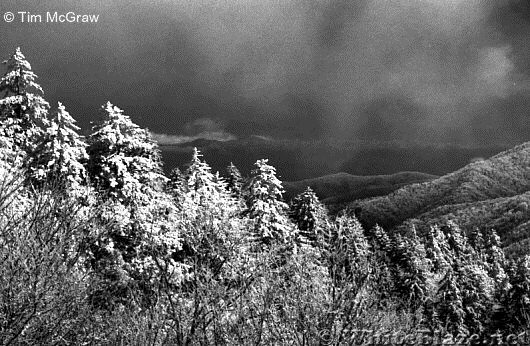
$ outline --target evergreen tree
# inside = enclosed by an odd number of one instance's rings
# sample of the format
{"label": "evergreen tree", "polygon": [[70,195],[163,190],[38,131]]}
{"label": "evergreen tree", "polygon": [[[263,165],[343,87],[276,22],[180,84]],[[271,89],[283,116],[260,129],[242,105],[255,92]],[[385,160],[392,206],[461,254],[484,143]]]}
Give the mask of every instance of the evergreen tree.
{"label": "evergreen tree", "polygon": [[170,173],[168,179],[169,177],[169,180],[167,186],[168,189],[172,195],[177,196],[182,194],[185,192],[185,188],[184,188],[186,183],[184,175],[178,167],[175,167]]}
{"label": "evergreen tree", "polygon": [[[87,150],[89,157],[87,167],[93,184],[99,191],[103,203],[100,208],[100,220],[105,225],[104,232],[97,234],[91,247],[93,267],[101,277],[100,290],[95,293],[100,299],[93,298],[107,306],[116,303],[128,304],[135,302],[134,296],[138,295],[136,304],[150,304],[154,291],[152,278],[160,268],[159,263],[166,260],[181,247],[177,215],[174,203],[164,191],[167,181],[163,174],[158,146],[152,139],[148,131],[133,123],[129,117],[124,115],[122,110],[108,102],[103,108],[105,118],[93,127],[93,132],[88,138]],[[170,261],[166,262],[169,266],[177,264]]]}
{"label": "evergreen tree", "polygon": [[462,303],[465,311],[464,318],[464,323],[468,332],[480,334],[486,330],[489,322],[493,305],[494,288],[494,282],[489,276],[483,264],[479,263],[470,263],[460,266],[456,265],[455,272],[458,286],[461,292]]}
{"label": "evergreen tree", "polygon": [[122,110],[108,102],[103,106],[104,114],[104,119],[93,127],[93,132],[88,138],[88,146],[87,150],[89,157],[88,170],[93,183],[109,197],[118,201],[124,205],[132,203],[149,203],[149,196],[145,193],[145,189],[159,189],[166,180],[162,173],[162,164],[158,147],[156,143],[151,137],[148,131],[133,123],[129,117],[123,114]]}
{"label": "evergreen tree", "polygon": [[0,94],[2,98],[0,102],[0,143],[4,148],[4,154],[8,156],[6,159],[13,160],[17,157],[25,158],[28,152],[34,152],[38,140],[41,139],[45,128],[48,124],[47,114],[48,116],[49,105],[41,96],[43,92],[41,86],[35,82],[37,77],[32,70],[31,66],[18,47],[10,58],[2,63],[7,66],[7,70],[0,81]]}
{"label": "evergreen tree", "polygon": [[350,217],[346,215],[341,215],[335,220],[333,234],[330,246],[329,253],[331,273],[332,277],[338,278],[340,280],[346,280],[357,285],[361,282],[363,277],[370,272],[368,263],[371,250],[368,242],[364,234],[364,231],[359,221],[354,217]]}
{"label": "evergreen tree", "polygon": [[234,197],[238,198],[240,197],[242,193],[243,183],[243,178],[240,172],[236,166],[231,162],[229,166],[227,168],[228,179],[227,180],[227,187]]}
{"label": "evergreen tree", "polygon": [[220,175],[219,171],[216,171],[215,175],[214,173],[214,183],[218,185],[218,187],[223,188],[226,190],[228,189],[228,185],[226,180]]}
{"label": "evergreen tree", "polygon": [[385,230],[380,226],[376,224],[368,233],[368,237],[374,252],[376,254],[382,259],[387,258],[391,249],[391,242],[390,238]]}
{"label": "evergreen tree", "polygon": [[295,224],[297,225],[301,235],[313,242],[325,243],[327,235],[327,212],[325,206],[321,203],[316,195],[310,187],[307,187],[305,191],[300,194],[293,199],[290,206],[289,215]]}
{"label": "evergreen tree", "polygon": [[283,187],[281,182],[276,176],[276,168],[267,164],[268,159],[262,159],[255,163],[256,168],[252,172],[251,180],[249,184],[248,209],[248,215],[254,222],[254,233],[258,240],[265,244],[271,244],[272,241],[277,241],[285,243],[289,243],[293,237],[293,228],[286,214],[287,213],[288,205],[282,201]]}
{"label": "evergreen tree", "polygon": [[513,276],[510,289],[508,293],[507,306],[507,313],[511,316],[510,320],[512,328],[512,331],[519,332],[523,330],[527,330],[530,325],[530,256],[528,255],[518,261],[516,271]]}
{"label": "evergreen tree", "polygon": [[[469,242],[458,225],[452,221],[448,221],[446,225],[442,228],[447,237],[449,246],[453,255],[453,266],[454,279],[459,290],[462,306],[464,311],[462,328],[473,333],[481,333],[485,331],[489,322],[493,305],[492,302],[495,290],[494,282],[488,274],[485,263],[481,258],[481,237],[476,233]],[[478,252],[472,246],[473,242],[477,246]]]}
{"label": "evergreen tree", "polygon": [[32,160],[28,163],[29,169],[30,181],[34,184],[41,185],[47,182],[53,182],[70,191],[76,191],[78,187],[86,183],[87,178],[85,169],[83,165],[89,157],[85,150],[86,144],[77,132],[80,128],[75,125],[75,121],[65,109],[65,108],[59,101],[57,110],[41,141],[37,147]]}
{"label": "evergreen tree", "polygon": [[394,281],[392,268],[394,264],[391,259],[392,257],[392,243],[386,231],[380,226],[376,224],[367,234],[367,238],[369,242],[372,254],[375,256],[371,266],[375,266],[374,271],[374,278],[378,288],[378,295],[379,299],[378,304],[381,308],[384,308],[385,303],[390,301],[397,289]]}
{"label": "evergreen tree", "polygon": [[495,327],[505,329],[506,323],[510,324],[510,320],[506,320],[507,315],[513,315],[504,309],[510,306],[508,298],[510,294],[511,287],[508,262],[505,257],[500,238],[495,230],[491,229],[489,232],[487,231],[484,238],[484,245],[483,256],[485,259],[485,265],[488,273],[494,283],[494,303],[492,308],[493,312],[491,318],[492,322],[490,323]]}
{"label": "evergreen tree", "polygon": [[481,231],[478,227],[475,227],[470,234],[469,238],[469,242],[475,251],[479,256],[482,260],[485,251],[486,245],[483,233]]}
{"label": "evergreen tree", "polygon": [[[237,200],[230,195],[225,182],[218,172],[212,174],[210,166],[202,159],[202,155],[198,149],[194,147],[192,158],[184,175],[177,170],[173,170],[170,182],[173,186],[173,193],[177,195],[177,207],[184,213],[183,225],[187,230],[183,237],[183,249],[177,256],[183,261],[202,258],[199,263],[216,262],[209,256],[217,251],[211,248],[211,244],[217,243],[220,248],[226,246],[224,242],[231,227],[225,230],[219,230],[216,223],[231,219],[236,223],[234,216],[241,211]],[[200,239],[206,242],[206,244],[197,241]]]}
{"label": "evergreen tree", "polygon": [[[238,287],[238,283],[235,265],[237,256],[246,257],[245,251],[248,245],[244,240],[248,240],[248,221],[239,217],[242,209],[241,203],[228,191],[227,184],[218,172],[212,174],[210,166],[203,160],[199,150],[194,148],[192,158],[184,175],[172,174],[172,181],[176,182],[180,194],[177,199],[177,207],[181,210],[181,219],[178,225],[183,229],[181,249],[174,254],[174,259],[190,268],[187,277],[183,280],[181,288],[185,291],[189,289],[196,289],[197,281],[216,285],[222,282],[230,282]],[[235,257],[234,251],[242,252]],[[182,183],[182,188],[178,187]]]}
{"label": "evergreen tree", "polygon": [[[516,289],[512,286],[517,280],[518,268],[520,263],[513,259],[506,259],[504,270],[506,274],[506,278],[500,289],[497,286],[495,305],[493,306],[490,327],[491,332],[500,330],[512,333],[516,333],[521,331],[521,326],[526,321],[517,315],[526,310],[518,311],[517,309],[520,304],[515,302],[524,290]],[[519,282],[525,282],[523,280]]]}
{"label": "evergreen tree", "polygon": [[484,252],[485,257],[489,274],[494,280],[496,289],[498,293],[497,298],[505,291],[509,289],[508,284],[508,277],[504,269],[506,265],[506,260],[500,239],[500,238],[494,229],[491,229],[486,235],[484,241],[485,245]]}
{"label": "evergreen tree", "polygon": [[406,305],[414,310],[422,305],[427,296],[426,288],[429,271],[429,264],[426,257],[426,250],[417,237],[408,238],[397,234],[392,238],[391,247],[390,259],[394,267],[394,277],[396,292]]}
{"label": "evergreen tree", "polygon": [[460,264],[466,264],[471,262],[473,258],[474,251],[470,245],[467,241],[467,237],[463,233],[460,227],[454,222],[454,221],[450,220],[442,227],[442,231],[445,235],[447,239],[447,242],[452,253],[452,257],[453,263],[457,262]]}
{"label": "evergreen tree", "polygon": [[435,273],[440,273],[442,272],[451,265],[451,252],[446,238],[444,234],[439,227],[436,225],[430,227],[426,235],[426,255],[431,261],[433,265],[433,269]]}
{"label": "evergreen tree", "polygon": [[206,162],[202,160],[202,155],[198,149],[194,147],[193,155],[185,174],[185,179],[186,181],[185,188],[190,198],[195,202],[203,205],[209,201],[215,203],[225,200],[229,197],[226,190],[226,184],[218,175],[214,175],[211,171],[211,167]]}
{"label": "evergreen tree", "polygon": [[463,306],[463,301],[460,288],[458,286],[456,276],[452,268],[449,268],[440,285],[437,292],[438,302],[436,306],[436,311],[442,327],[454,335],[467,331],[464,324],[464,320],[465,312]]}

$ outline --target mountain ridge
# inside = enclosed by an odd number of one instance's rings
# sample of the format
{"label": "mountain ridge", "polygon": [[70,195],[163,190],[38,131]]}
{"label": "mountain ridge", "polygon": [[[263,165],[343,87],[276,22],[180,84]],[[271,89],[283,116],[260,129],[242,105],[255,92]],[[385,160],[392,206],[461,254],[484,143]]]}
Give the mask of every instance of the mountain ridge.
{"label": "mountain ridge", "polygon": [[528,207],[530,200],[530,141],[506,150],[487,159],[473,162],[453,172],[430,181],[404,186],[386,195],[356,201],[348,205],[347,212],[355,214],[365,227],[372,227],[377,224],[387,229],[403,230],[412,222],[420,229],[434,223],[440,223],[452,219],[468,231],[474,227],[497,228],[506,240],[515,237],[511,228],[517,228],[527,223],[530,218]]}
{"label": "mountain ridge", "polygon": [[270,164],[276,167],[279,177],[284,181],[296,181],[323,176],[339,172],[344,172],[360,176],[390,175],[397,172],[414,171],[440,176],[456,170],[478,158],[489,157],[507,149],[507,146],[464,146],[439,143],[424,143],[392,141],[381,142],[373,141],[338,141],[319,139],[308,141],[270,138],[265,136],[249,136],[223,142],[206,139],[200,139],[186,143],[160,145],[165,170],[167,174],[175,167],[181,167],[189,161],[194,146],[199,149],[214,171],[218,170],[222,175],[228,163],[233,162],[245,176],[254,168],[253,163],[260,159],[267,158]]}
{"label": "mountain ridge", "polygon": [[437,176],[419,172],[404,171],[392,174],[363,176],[342,172],[330,174],[315,178],[305,179],[297,181],[285,181],[283,184],[286,191],[284,195],[285,199],[289,200],[298,194],[304,191],[308,186],[312,188],[323,203],[326,204],[332,213],[339,211],[345,204],[354,200],[368,197],[384,195],[399,188],[408,184],[430,180],[437,178]]}

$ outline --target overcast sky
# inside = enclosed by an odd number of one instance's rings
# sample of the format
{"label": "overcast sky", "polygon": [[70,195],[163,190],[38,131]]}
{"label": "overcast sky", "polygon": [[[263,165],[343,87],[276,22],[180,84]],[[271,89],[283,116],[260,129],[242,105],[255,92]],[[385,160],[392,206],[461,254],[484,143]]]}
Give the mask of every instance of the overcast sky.
{"label": "overcast sky", "polygon": [[[530,139],[530,1],[524,0],[157,0],[153,1],[55,0],[1,0],[0,13],[13,12],[16,18],[10,23],[0,20],[0,54],[5,60],[19,45],[36,73],[50,103],[61,101],[85,130],[97,116],[99,107],[109,99],[139,124],[148,127],[166,141],[209,136],[225,139],[254,135],[310,140],[318,138],[385,140],[408,140],[473,144],[520,143]],[[62,14],[69,12],[100,15],[97,23],[48,23],[46,12]],[[21,11],[42,15],[42,23],[22,21]]]}

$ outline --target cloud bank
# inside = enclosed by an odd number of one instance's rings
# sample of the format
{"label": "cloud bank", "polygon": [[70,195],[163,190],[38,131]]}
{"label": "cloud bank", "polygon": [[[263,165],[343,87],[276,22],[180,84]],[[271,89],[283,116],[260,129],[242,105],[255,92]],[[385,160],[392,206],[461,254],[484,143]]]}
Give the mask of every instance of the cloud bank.
{"label": "cloud bank", "polygon": [[[31,11],[66,10],[101,13],[98,26],[0,24],[5,37],[0,47],[7,54],[19,44],[40,76],[50,101],[63,100],[82,126],[94,117],[93,111],[106,99],[112,99],[136,121],[158,133],[167,133],[163,140],[177,142],[194,138],[228,138],[260,134],[281,138],[318,139],[406,140],[474,144],[525,140],[530,126],[527,115],[530,67],[528,63],[530,27],[530,3],[517,0],[283,0],[229,0],[81,1],[51,0],[45,4],[27,0],[7,0],[6,9]],[[215,123],[224,124],[216,130]]]}
{"label": "cloud bank", "polygon": [[151,132],[151,137],[161,145],[176,145],[188,143],[200,139],[223,142],[230,141],[238,138],[234,135],[225,131],[221,123],[211,118],[201,118],[189,123],[185,124],[184,127],[186,134],[167,134]]}

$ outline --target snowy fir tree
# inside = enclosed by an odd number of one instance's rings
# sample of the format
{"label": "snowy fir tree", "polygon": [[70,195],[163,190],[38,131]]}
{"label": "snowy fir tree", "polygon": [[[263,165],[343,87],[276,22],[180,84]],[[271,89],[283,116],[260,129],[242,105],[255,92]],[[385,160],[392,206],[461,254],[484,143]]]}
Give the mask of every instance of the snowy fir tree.
{"label": "snowy fir tree", "polygon": [[185,178],[186,182],[185,187],[186,191],[191,199],[196,203],[203,204],[208,200],[217,200],[227,197],[226,185],[224,181],[211,172],[211,167],[202,159],[202,155],[198,149],[194,147],[193,151],[192,158],[185,173]]}
{"label": "snowy fir tree", "polygon": [[426,252],[424,246],[416,236],[410,238],[395,234],[391,241],[390,259],[394,266],[394,279],[397,296],[400,297],[407,307],[417,308],[423,303],[427,295],[426,289],[429,270],[430,270],[430,264],[427,260]]}
{"label": "snowy fir tree", "polygon": [[483,258],[484,257],[485,247],[486,246],[484,236],[482,231],[477,227],[476,227],[470,232],[469,237],[469,242],[472,247],[479,256],[479,257]]}
{"label": "snowy fir tree", "polygon": [[301,235],[312,242],[323,241],[327,238],[328,221],[327,218],[327,210],[310,187],[307,187],[306,190],[294,198],[290,204],[289,216],[298,227]]}
{"label": "snowy fir tree", "polygon": [[249,196],[247,201],[248,209],[248,215],[254,222],[254,232],[258,240],[265,244],[270,244],[274,241],[285,243],[292,241],[293,235],[293,226],[287,216],[288,205],[282,201],[282,197],[284,190],[281,182],[276,176],[276,169],[267,163],[268,159],[262,159],[255,163],[256,168],[252,172],[251,178],[248,189]]}
{"label": "snowy fir tree", "polygon": [[177,229],[178,221],[176,207],[169,196],[163,192],[168,181],[163,175],[158,145],[151,139],[149,132],[134,124],[128,116],[124,115],[122,110],[108,102],[103,108],[104,114],[103,120],[93,127],[93,132],[88,138],[88,170],[91,180],[104,202],[100,216],[101,222],[109,225],[106,232],[99,235],[92,248],[93,263],[109,286],[103,292],[118,292],[111,298],[100,299],[100,301],[113,301],[114,297],[119,302],[131,301],[131,285],[143,287],[142,299],[153,293],[145,281],[159,269],[156,263],[169,257],[172,253],[180,248],[180,237]]}
{"label": "snowy fir tree", "polygon": [[457,279],[452,269],[449,269],[443,279],[437,293],[438,297],[438,303],[436,307],[436,311],[441,322],[440,328],[441,327],[454,335],[463,332],[467,332],[464,322],[465,311],[464,311],[462,295],[457,283]]}
{"label": "snowy fir tree", "polygon": [[446,237],[449,248],[451,252],[451,258],[453,263],[457,262],[463,265],[470,263],[474,252],[470,244],[468,243],[467,238],[463,233],[461,228],[453,221],[449,220],[441,229]]}
{"label": "snowy fir tree", "polygon": [[495,286],[499,294],[509,289],[508,284],[508,277],[504,269],[506,265],[506,260],[500,238],[495,230],[491,229],[486,234],[484,241],[484,250],[483,250],[486,260],[488,272],[495,282]]}
{"label": "snowy fir tree", "polygon": [[167,182],[167,187],[171,194],[173,194],[175,197],[184,193],[185,179],[183,174],[179,168],[175,166],[171,171],[168,177],[169,179],[168,184]]}
{"label": "snowy fir tree", "polygon": [[509,314],[509,322],[513,331],[527,330],[530,325],[530,256],[526,255],[518,261],[516,270],[511,281],[511,287],[508,293],[507,306],[506,312]]}
{"label": "snowy fir tree", "polygon": [[129,117],[123,114],[122,110],[108,102],[103,106],[104,116],[103,120],[94,126],[91,135],[87,138],[88,145],[87,150],[89,158],[87,167],[93,184],[108,196],[117,200],[124,204],[150,202],[144,191],[146,188],[159,189],[166,180],[162,173],[162,165],[158,145],[152,139],[148,131],[133,123]]}
{"label": "snowy fir tree", "polygon": [[484,332],[489,322],[489,315],[492,310],[495,286],[493,280],[488,274],[484,266],[479,263],[472,263],[461,266],[455,265],[455,273],[458,285],[460,289],[463,307],[465,312],[464,317],[464,322],[467,329],[472,333],[480,334]]}
{"label": "snowy fir tree", "polygon": [[359,222],[355,217],[351,217],[344,215],[340,215],[335,219],[330,246],[327,250],[327,255],[330,261],[329,266],[332,272],[331,275],[339,280],[346,280],[359,287],[370,272],[369,263],[369,258],[371,251],[369,244],[364,234],[364,230]]}
{"label": "snowy fir tree", "polygon": [[84,165],[88,158],[85,148],[86,144],[81,136],[77,132],[80,128],[75,125],[75,121],[66,110],[64,106],[59,102],[57,111],[51,119],[50,124],[35,150],[35,152],[28,164],[30,181],[35,185],[40,186],[50,182],[70,191],[71,192],[76,190],[81,186],[87,184],[87,176]]}
{"label": "snowy fir tree", "polygon": [[229,166],[227,166],[227,186],[228,190],[232,193],[233,196],[238,198],[241,196],[243,184],[243,178],[240,172],[236,166],[231,162]]}
{"label": "snowy fir tree", "polygon": [[373,250],[375,254],[382,258],[388,257],[388,254],[391,250],[391,242],[390,238],[387,233],[383,228],[377,225],[371,229],[367,234],[370,240]]}
{"label": "snowy fir tree", "polygon": [[174,200],[174,204],[181,213],[185,213],[186,209],[194,208],[194,203],[189,199],[188,192],[186,177],[184,173],[177,167],[176,167],[171,170],[165,188],[166,193]]}
{"label": "snowy fir tree", "polygon": [[228,190],[226,182],[217,172],[213,174],[209,165],[203,159],[201,152],[194,147],[191,160],[183,174],[174,169],[171,174],[170,183],[174,192],[177,196],[177,204],[182,212],[186,214],[186,219],[194,225],[198,219],[208,219],[217,218],[222,219],[228,215],[233,216],[240,208],[240,204],[237,198],[233,197]]}
{"label": "snowy fir tree", "polygon": [[451,251],[447,242],[446,236],[437,225],[428,227],[430,228],[427,230],[426,239],[426,252],[427,258],[432,262],[434,273],[441,273],[451,265]]}
{"label": "snowy fir tree", "polygon": [[34,152],[38,141],[42,136],[44,132],[44,127],[48,126],[48,115],[49,105],[42,97],[43,92],[41,86],[35,82],[37,77],[32,70],[31,66],[18,47],[10,58],[2,63],[7,66],[7,70],[0,80],[0,124],[0,136],[1,144],[11,157],[10,160],[14,159],[13,155],[24,159],[29,152]]}

